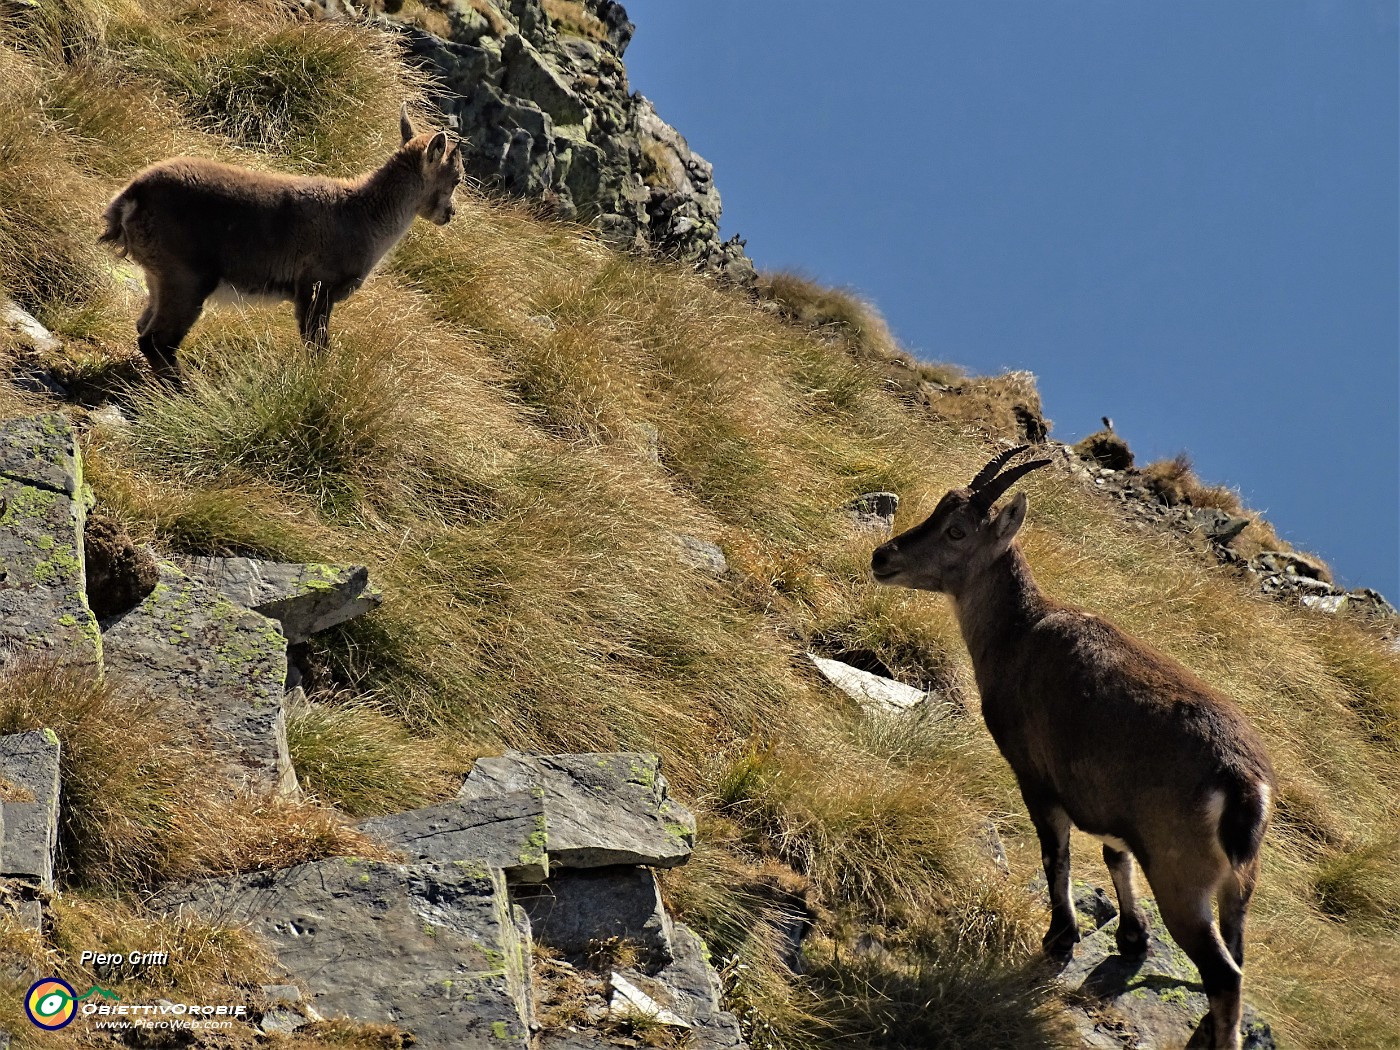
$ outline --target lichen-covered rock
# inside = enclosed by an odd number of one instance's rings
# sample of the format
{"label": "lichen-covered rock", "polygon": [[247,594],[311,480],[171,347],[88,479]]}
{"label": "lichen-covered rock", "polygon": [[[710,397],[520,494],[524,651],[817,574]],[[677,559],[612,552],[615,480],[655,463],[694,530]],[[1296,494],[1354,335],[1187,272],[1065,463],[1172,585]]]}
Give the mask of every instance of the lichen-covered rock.
{"label": "lichen-covered rock", "polygon": [[278,621],[289,645],[305,641],[312,635],[373,610],[382,602],[382,594],[369,583],[367,567],[323,564],[277,563],[246,558],[178,557],[171,560],[186,575],[203,581],[234,602]]}
{"label": "lichen-covered rock", "polygon": [[209,741],[212,752],[220,759],[232,786],[289,794],[296,792],[296,780],[287,749],[285,695],[287,672],[286,641],[277,622],[228,600],[218,591],[166,564],[161,564],[159,583],[141,604],[112,623],[103,635],[106,667],[146,689],[172,699],[185,713],[192,730]]}
{"label": "lichen-covered rock", "polygon": [[[1074,957],[1059,975],[1073,1002],[1069,1013],[1087,1046],[1131,1050],[1143,1047],[1194,1047],[1193,1036],[1210,1008],[1195,966],[1165,932],[1154,901],[1142,900],[1149,919],[1149,951],[1144,958],[1119,956],[1115,938],[1118,918],[1111,919],[1077,945]],[[1246,1006],[1242,1027],[1244,1050],[1273,1050],[1275,1045],[1268,1025],[1260,1020],[1252,1009]]]}
{"label": "lichen-covered rock", "polygon": [[90,492],[83,483],[81,458],[71,425],[63,415],[51,414],[0,423],[0,665],[19,652],[45,654],[76,662],[96,663],[101,657],[100,634],[85,597],[82,535]]}
{"label": "lichen-covered rock", "polygon": [[677,866],[689,859],[695,836],[694,814],[669,798],[668,788],[655,754],[623,753],[532,756],[510,751],[507,755],[478,759],[458,796],[463,799],[491,798],[518,791],[542,791],[547,823],[547,850],[551,867],[586,868],[633,864],[663,867]]}
{"label": "lichen-covered rock", "polygon": [[[446,37],[397,22],[412,55],[435,76],[434,100],[462,134],[464,163],[469,175],[510,196],[545,199],[560,217],[595,223],[607,242],[617,247],[648,247],[748,287],[757,278],[740,239],[719,239],[720,200],[710,164],[691,150],[682,135],[659,118],[649,100],[630,91],[622,58],[633,28],[620,4],[607,0],[584,0],[570,17],[561,5],[553,9],[553,19],[533,0],[497,3],[488,17],[464,4],[454,5]],[[380,2],[373,6],[398,11],[398,6]]]}
{"label": "lichen-covered rock", "polygon": [[508,900],[503,875],[476,865],[399,865],[339,858],[279,870],[208,881],[166,894],[159,902],[168,910],[184,909],[224,924],[246,924],[273,951],[278,966],[307,993],[308,1005],[324,1016],[393,1024],[411,1033],[417,1046],[475,1050],[528,1049],[533,1012],[529,978],[529,938]]}
{"label": "lichen-covered rock", "polygon": [[476,799],[458,799],[400,814],[372,818],[359,825],[364,832],[394,848],[419,859],[441,863],[464,861],[501,869],[514,882],[537,883],[549,876],[547,825],[542,788]]}
{"label": "lichen-covered rock", "polygon": [[672,923],[663,904],[655,874],[649,869],[633,866],[557,872],[547,885],[516,888],[515,899],[527,913],[535,939],[570,956],[584,955],[601,942],[616,939],[636,947],[647,965],[662,966],[673,962]]}
{"label": "lichen-covered rock", "polygon": [[20,879],[49,891],[54,888],[54,861],[58,836],[60,782],[60,741],[50,729],[0,736],[0,877]]}

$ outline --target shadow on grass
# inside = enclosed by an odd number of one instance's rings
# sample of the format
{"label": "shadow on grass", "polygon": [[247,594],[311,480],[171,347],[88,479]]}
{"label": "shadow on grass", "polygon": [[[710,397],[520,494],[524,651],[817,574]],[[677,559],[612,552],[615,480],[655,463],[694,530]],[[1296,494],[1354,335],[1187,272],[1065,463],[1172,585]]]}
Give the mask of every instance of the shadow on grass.
{"label": "shadow on grass", "polygon": [[808,976],[821,984],[839,1006],[838,1026],[842,1031],[841,1046],[857,1050],[983,1050],[990,1047],[1014,1047],[1020,1050],[1046,1050],[1078,1046],[1077,1039],[1055,1010],[1052,984],[1038,959],[1016,967],[977,958],[951,958],[898,969],[880,960],[834,961],[813,968]]}

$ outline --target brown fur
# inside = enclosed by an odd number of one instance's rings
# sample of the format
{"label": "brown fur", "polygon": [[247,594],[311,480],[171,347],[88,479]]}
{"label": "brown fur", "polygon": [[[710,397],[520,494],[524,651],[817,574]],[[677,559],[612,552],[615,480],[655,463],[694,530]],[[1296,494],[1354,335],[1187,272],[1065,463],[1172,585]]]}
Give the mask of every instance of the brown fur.
{"label": "brown fur", "polygon": [[[1027,499],[1020,493],[996,515],[974,488],[949,491],[928,520],[875,550],[871,568],[878,582],[948,593],[974,665],[986,725],[1016,777],[1040,840],[1053,914],[1043,945],[1049,954],[1068,958],[1080,936],[1069,892],[1069,832],[1071,825],[1105,839],[1104,852],[1120,901],[1119,948],[1125,954],[1139,954],[1147,948],[1146,918],[1134,895],[1132,860],[1140,862],[1171,934],[1198,967],[1212,1008],[1206,1022],[1211,1046],[1238,1050],[1245,913],[1258,875],[1259,852],[1276,784],[1264,745],[1235,704],[1185,668],[1092,614],[1056,601],[1041,592],[1014,538],[1026,515]],[[1212,898],[1219,904],[1219,926],[1211,913]]]}
{"label": "brown fur", "polygon": [[159,376],[178,385],[177,348],[198,317],[208,296],[220,291],[293,300],[300,332],[308,343],[324,348],[332,306],[356,290],[386,253],[404,236],[416,215],[443,225],[455,214],[451,197],[463,174],[459,144],[448,145],[445,133],[416,135],[405,111],[401,120],[402,146],[379,168],[355,180],[289,176],[236,167],[200,158],[176,157],[144,169],[104,211],[105,230],[100,239],[144,267],[151,297],[137,324],[138,346]]}

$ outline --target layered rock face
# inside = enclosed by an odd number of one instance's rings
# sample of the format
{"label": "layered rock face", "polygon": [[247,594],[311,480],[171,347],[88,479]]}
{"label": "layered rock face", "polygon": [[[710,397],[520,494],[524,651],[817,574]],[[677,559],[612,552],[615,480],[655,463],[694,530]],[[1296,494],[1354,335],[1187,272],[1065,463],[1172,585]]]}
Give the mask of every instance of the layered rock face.
{"label": "layered rock face", "polygon": [[556,216],[593,224],[613,247],[652,249],[747,287],[756,279],[740,239],[720,240],[721,203],[710,164],[692,150],[681,135],[658,116],[650,101],[630,91],[622,56],[634,29],[621,4],[608,0],[544,4],[539,0],[502,0],[498,3],[444,0],[430,17],[408,24],[402,0],[377,3],[387,19],[405,34],[411,55],[436,79],[432,97],[460,133],[466,172],[488,189],[514,196],[545,201]]}

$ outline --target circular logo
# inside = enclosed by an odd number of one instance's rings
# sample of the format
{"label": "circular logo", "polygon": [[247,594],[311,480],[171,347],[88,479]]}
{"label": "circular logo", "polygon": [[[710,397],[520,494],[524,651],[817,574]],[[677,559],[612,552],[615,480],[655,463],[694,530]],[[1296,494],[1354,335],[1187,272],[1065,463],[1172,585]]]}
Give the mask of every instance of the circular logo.
{"label": "circular logo", "polygon": [[58,1030],[69,1024],[74,1018],[76,1011],[76,993],[71,985],[59,978],[53,977],[38,981],[30,987],[25,999],[25,1009],[30,1020],[37,1026],[46,1030]]}

